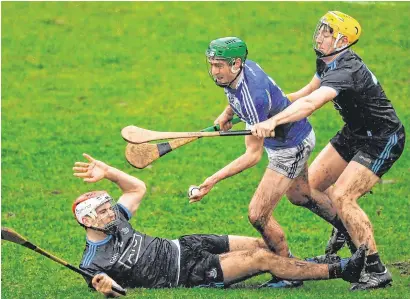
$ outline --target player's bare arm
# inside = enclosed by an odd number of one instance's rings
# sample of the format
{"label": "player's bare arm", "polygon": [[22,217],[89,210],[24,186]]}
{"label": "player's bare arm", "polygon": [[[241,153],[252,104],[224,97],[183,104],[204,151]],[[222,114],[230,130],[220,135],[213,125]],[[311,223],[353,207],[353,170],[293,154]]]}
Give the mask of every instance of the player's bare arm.
{"label": "player's bare arm", "polygon": [[232,127],[232,123],[230,122],[232,119],[234,115],[234,113],[231,107],[228,105],[225,109],[218,117],[214,122],[215,125],[219,125],[222,131],[227,131],[231,129]]}
{"label": "player's bare arm", "polygon": [[305,86],[301,89],[293,93],[287,94],[288,99],[292,102],[293,102],[312,93],[313,91],[317,90],[320,86],[320,79],[315,75],[314,75],[311,81]]}
{"label": "player's bare arm", "polygon": [[332,88],[326,87],[321,87],[310,94],[300,99],[291,105],[281,112],[269,119],[263,122],[254,125],[251,130],[254,136],[263,137],[274,137],[274,130],[277,126],[282,124],[294,122],[302,119],[311,115],[315,111],[322,107],[322,106],[336,97],[337,95],[336,91]]}
{"label": "player's bare arm", "polygon": [[190,198],[190,203],[200,201],[213,187],[217,183],[222,180],[232,176],[244,170],[252,167],[257,164],[260,160],[263,154],[263,139],[250,135],[245,137],[246,152],[241,156],[208,178],[199,186],[200,188],[199,192]]}
{"label": "player's bare arm", "polygon": [[75,171],[74,176],[82,178],[85,182],[94,183],[99,181],[105,178],[115,183],[119,186],[123,193],[118,202],[124,206],[133,214],[137,210],[146,190],[144,182],[117,169],[108,165],[101,161],[95,159],[87,154],[82,154],[89,162],[75,162],[75,167],[72,169]]}

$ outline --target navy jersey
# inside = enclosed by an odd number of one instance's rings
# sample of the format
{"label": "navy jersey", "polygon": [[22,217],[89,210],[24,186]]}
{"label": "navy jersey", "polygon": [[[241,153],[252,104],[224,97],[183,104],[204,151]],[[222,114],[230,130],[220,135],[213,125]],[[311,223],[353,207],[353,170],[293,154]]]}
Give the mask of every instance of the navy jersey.
{"label": "navy jersey", "polygon": [[[131,216],[130,212],[122,205],[118,203],[120,214],[120,222],[118,229],[114,235],[108,235],[106,239],[98,242],[92,242],[87,240],[86,245],[80,265],[80,268],[88,272],[93,275],[100,273],[106,273],[119,284],[124,287],[131,288],[139,287],[152,288],[173,287],[178,285],[179,276],[180,250],[176,242],[167,239],[150,237],[133,229],[128,221]],[[85,278],[90,287],[90,279]]]}
{"label": "navy jersey", "polygon": [[[291,103],[285,95],[272,79],[264,72],[258,64],[250,60],[246,60],[244,67],[237,84],[236,89],[225,87],[224,89],[230,105],[234,112],[248,125],[252,125],[266,120],[282,111],[291,104]],[[278,126],[275,130],[276,138],[265,138],[264,142],[264,146],[271,149],[295,147],[305,139],[312,129],[306,118],[296,122]]]}
{"label": "navy jersey", "polygon": [[317,71],[316,75],[320,78],[321,86],[331,87],[337,92],[337,96],[333,100],[334,106],[339,112],[350,131],[354,134],[365,137],[387,137],[395,132],[401,127],[401,123],[391,103],[387,98],[383,89],[375,76],[367,67],[359,56],[352,51],[348,50],[335,59],[332,63],[326,64],[321,59],[317,60]]}

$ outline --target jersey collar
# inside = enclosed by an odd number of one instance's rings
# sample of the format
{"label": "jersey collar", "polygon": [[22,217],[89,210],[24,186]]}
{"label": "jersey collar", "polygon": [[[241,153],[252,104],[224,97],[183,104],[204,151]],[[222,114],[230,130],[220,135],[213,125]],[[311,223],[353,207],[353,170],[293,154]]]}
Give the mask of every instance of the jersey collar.
{"label": "jersey collar", "polygon": [[91,245],[97,246],[105,244],[111,240],[112,236],[113,235],[108,235],[106,238],[100,241],[96,242],[94,242],[90,240],[86,237],[86,242]]}
{"label": "jersey collar", "polygon": [[345,51],[340,53],[334,60],[328,63],[327,62],[327,66],[329,66],[333,64],[336,64],[336,60],[337,61],[347,53],[352,51],[349,50],[351,49],[346,49]]}

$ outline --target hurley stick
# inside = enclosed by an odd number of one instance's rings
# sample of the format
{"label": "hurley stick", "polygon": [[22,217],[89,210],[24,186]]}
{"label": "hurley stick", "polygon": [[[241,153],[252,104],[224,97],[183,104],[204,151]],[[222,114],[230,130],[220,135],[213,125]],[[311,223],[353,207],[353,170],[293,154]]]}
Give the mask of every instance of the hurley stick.
{"label": "hurley stick", "polygon": [[169,139],[183,138],[204,137],[230,136],[235,136],[252,135],[251,130],[230,131],[210,132],[165,132],[153,131],[134,126],[128,126],[122,129],[121,133],[124,140],[130,143],[138,144],[156,140]]}
{"label": "hurley stick", "polygon": [[[88,277],[92,280],[93,276],[85,271],[72,265],[65,261],[57,257],[37,246],[30,242],[22,236],[12,229],[3,227],[1,229],[1,239],[21,245],[34,251],[62,265],[75,272]],[[117,285],[113,285],[112,290],[122,295],[126,296],[126,290],[121,287],[122,286]]]}
{"label": "hurley stick", "polygon": [[[156,144],[144,143],[140,144],[136,144],[128,143],[125,150],[125,156],[128,162],[133,166],[140,169],[144,168],[149,165],[154,161],[158,159],[168,153],[184,145],[197,140],[201,137],[194,137],[190,138],[182,138],[174,139],[169,141]],[[201,130],[201,132],[206,132],[219,131],[220,128],[218,124]],[[240,122],[240,118],[232,118],[232,124],[236,124]]]}

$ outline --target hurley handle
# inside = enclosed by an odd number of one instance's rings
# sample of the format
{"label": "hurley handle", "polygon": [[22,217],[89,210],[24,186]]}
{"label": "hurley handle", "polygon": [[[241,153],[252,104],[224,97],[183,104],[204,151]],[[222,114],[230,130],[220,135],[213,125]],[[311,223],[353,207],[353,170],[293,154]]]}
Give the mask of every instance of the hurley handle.
{"label": "hurley handle", "polygon": [[[220,128],[219,124],[212,126],[204,129],[200,131],[202,132],[206,132],[219,131],[220,129]],[[236,117],[231,120],[232,125],[236,124],[242,121],[241,120],[239,117]]]}

